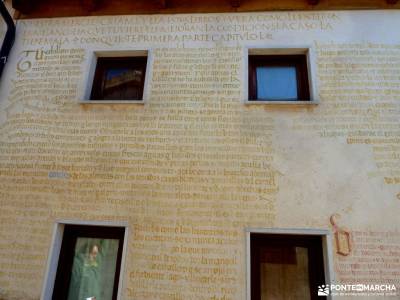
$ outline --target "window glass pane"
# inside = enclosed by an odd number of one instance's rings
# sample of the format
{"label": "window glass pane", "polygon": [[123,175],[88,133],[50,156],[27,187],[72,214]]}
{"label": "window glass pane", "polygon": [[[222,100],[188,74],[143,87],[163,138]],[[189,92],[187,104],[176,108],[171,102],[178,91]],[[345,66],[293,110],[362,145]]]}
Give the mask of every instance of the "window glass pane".
{"label": "window glass pane", "polygon": [[141,86],[143,75],[143,70],[139,69],[121,68],[111,68],[106,70],[104,81],[103,91],[104,99],[111,100],[134,99],[141,99]]}
{"label": "window glass pane", "polygon": [[119,239],[79,238],[77,238],[74,255],[70,285],[68,291],[68,300],[112,300],[117,259]]}
{"label": "window glass pane", "polygon": [[120,68],[122,69],[108,69],[107,71],[105,88],[109,88],[123,84],[130,83],[130,82],[139,84],[141,83],[142,75],[142,70],[138,70],[125,68]]}
{"label": "window glass pane", "polygon": [[288,66],[289,67],[266,67],[256,67],[257,85],[257,99],[280,100],[298,100],[297,89],[297,83],[296,68]]}
{"label": "window glass pane", "polygon": [[308,260],[308,249],[301,247],[262,247],[260,250],[260,273],[261,299],[263,300],[306,299],[310,299]]}

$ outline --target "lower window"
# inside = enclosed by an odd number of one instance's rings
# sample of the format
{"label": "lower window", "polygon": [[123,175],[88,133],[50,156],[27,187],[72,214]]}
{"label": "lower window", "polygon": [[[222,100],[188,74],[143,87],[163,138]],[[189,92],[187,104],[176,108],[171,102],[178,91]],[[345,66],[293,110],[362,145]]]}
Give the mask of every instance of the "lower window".
{"label": "lower window", "polygon": [[117,299],[119,278],[125,229],[124,227],[89,226],[78,225],[65,225],[54,288],[52,299],[63,300],[112,300]]}
{"label": "lower window", "polygon": [[277,234],[250,233],[251,293],[251,300],[263,300],[272,299],[276,300],[285,299],[324,299],[317,296],[318,286],[325,284],[323,251],[322,244],[322,237],[317,235]]}

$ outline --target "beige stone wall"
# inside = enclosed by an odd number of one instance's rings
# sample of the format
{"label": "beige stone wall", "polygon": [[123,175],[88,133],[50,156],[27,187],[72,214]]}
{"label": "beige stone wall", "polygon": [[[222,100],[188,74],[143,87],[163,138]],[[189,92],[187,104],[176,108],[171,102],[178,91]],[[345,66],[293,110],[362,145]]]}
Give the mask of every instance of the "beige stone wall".
{"label": "beige stone wall", "polygon": [[[333,229],[329,217],[339,214],[337,226],[352,233],[353,245],[351,254],[345,257],[333,252],[336,281],[344,283],[391,283],[400,285],[400,223],[400,143],[399,118],[400,106],[400,38],[394,28],[400,28],[400,13],[395,11],[350,12],[143,16],[49,19],[18,22],[17,41],[0,88],[0,299],[39,299],[42,288],[55,220],[127,221],[130,229],[123,293],[125,299],[245,299],[245,227]],[[242,102],[245,97],[245,49],[253,47],[308,47],[312,49],[318,105],[247,105]],[[147,104],[79,104],[84,96],[93,51],[149,49],[152,54]]]}

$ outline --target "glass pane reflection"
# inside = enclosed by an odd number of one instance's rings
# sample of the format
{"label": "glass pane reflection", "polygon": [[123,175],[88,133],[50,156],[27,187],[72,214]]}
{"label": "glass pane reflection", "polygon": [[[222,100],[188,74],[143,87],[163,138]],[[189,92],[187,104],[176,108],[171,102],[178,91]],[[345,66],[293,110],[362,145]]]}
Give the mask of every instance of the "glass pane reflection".
{"label": "glass pane reflection", "polygon": [[297,87],[297,83],[296,68],[288,66],[289,67],[256,67],[257,85],[257,99],[278,100],[298,100]]}
{"label": "glass pane reflection", "polygon": [[142,80],[144,75],[142,70],[138,69],[124,68],[115,68],[106,70],[104,85],[103,89],[104,99],[110,100],[129,99],[141,99],[141,86]]}

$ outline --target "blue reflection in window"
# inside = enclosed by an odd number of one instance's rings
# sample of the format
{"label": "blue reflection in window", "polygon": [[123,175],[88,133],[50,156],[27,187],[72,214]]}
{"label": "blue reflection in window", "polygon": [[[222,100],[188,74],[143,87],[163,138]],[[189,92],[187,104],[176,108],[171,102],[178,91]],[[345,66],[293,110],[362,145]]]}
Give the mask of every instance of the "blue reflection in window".
{"label": "blue reflection in window", "polygon": [[298,100],[297,87],[296,67],[256,67],[257,83],[257,99],[276,100]]}
{"label": "blue reflection in window", "polygon": [[112,80],[113,78],[118,77],[130,71],[130,69],[126,68],[118,68],[120,69],[115,68],[111,68],[107,70],[106,80]]}

